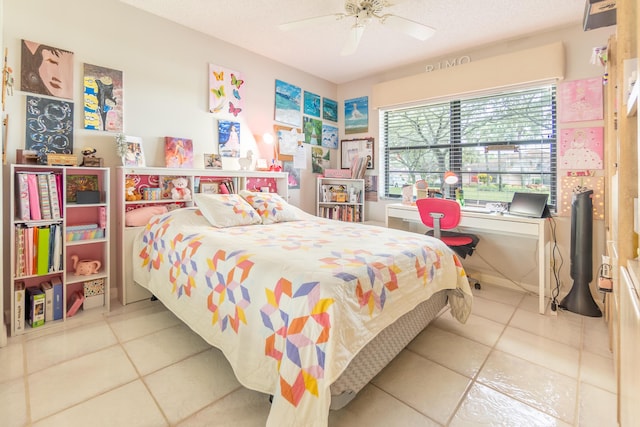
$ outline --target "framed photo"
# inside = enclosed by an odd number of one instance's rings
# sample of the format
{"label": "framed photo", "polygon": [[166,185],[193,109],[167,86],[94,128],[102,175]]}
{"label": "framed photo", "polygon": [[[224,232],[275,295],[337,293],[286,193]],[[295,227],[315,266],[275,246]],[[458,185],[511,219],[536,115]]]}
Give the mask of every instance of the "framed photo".
{"label": "framed photo", "polygon": [[122,159],[123,164],[124,166],[139,167],[145,167],[145,162],[142,144],[142,139],[138,137],[129,136],[125,136],[126,146],[126,151]]}
{"label": "framed photo", "polygon": [[210,194],[217,194],[219,191],[219,184],[215,182],[210,182],[202,183],[201,181],[200,186],[200,191],[201,193]]}
{"label": "framed photo", "polygon": [[206,169],[222,169],[222,165],[221,156],[218,154],[209,153],[205,153],[204,156],[204,165]]}
{"label": "framed photo", "polygon": [[165,139],[165,164],[167,168],[193,168],[193,144],[191,139],[171,137],[167,136]]}
{"label": "framed photo", "polygon": [[366,157],[368,156],[367,169],[373,169],[374,161],[374,137],[368,137],[364,138],[361,138],[345,140],[341,140],[341,169],[350,169],[352,162],[355,158]]}

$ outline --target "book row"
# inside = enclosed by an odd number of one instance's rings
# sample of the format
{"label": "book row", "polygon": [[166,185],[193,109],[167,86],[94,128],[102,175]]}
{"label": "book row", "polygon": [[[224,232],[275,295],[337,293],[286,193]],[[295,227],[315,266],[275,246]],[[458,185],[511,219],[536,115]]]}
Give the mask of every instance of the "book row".
{"label": "book row", "polygon": [[338,206],[323,206],[319,207],[319,214],[321,217],[349,222],[358,222],[362,221],[361,215],[361,210],[360,206],[344,205]]}
{"label": "book row", "polygon": [[22,277],[36,275],[44,275],[58,271],[62,271],[63,267],[63,241],[62,237],[61,224],[53,224],[38,226],[31,226],[19,224],[15,228],[15,240],[16,248],[15,255],[16,277]]}
{"label": "book row", "polygon": [[17,209],[16,216],[19,220],[48,220],[61,218],[62,194],[62,175],[50,172],[20,172],[16,174],[16,205]]}
{"label": "book row", "polygon": [[25,283],[22,281],[17,282],[15,286],[14,295],[15,319],[14,319],[16,331],[24,331],[26,323],[33,328],[44,325],[46,321],[51,321],[63,319],[63,285],[60,277],[54,276],[51,280],[45,281],[36,286],[25,287]]}

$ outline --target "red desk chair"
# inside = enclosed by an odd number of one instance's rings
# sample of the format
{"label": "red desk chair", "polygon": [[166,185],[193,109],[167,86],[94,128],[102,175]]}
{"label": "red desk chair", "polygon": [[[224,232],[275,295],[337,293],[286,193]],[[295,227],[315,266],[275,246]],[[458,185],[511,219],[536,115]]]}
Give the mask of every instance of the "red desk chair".
{"label": "red desk chair", "polygon": [[[453,200],[437,198],[424,198],[415,200],[421,220],[425,226],[432,228],[426,234],[440,239],[458,255],[462,258],[472,255],[480,238],[473,234],[447,231],[458,226],[461,218],[461,209],[459,203]],[[475,288],[480,290],[481,286],[479,282],[469,277],[470,280],[475,282]]]}

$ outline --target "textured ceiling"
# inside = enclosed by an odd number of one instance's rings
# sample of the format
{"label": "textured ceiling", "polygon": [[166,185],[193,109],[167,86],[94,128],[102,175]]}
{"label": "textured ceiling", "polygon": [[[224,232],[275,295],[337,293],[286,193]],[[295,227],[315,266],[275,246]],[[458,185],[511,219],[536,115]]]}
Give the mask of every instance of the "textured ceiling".
{"label": "textured ceiling", "polygon": [[585,0],[397,0],[383,11],[430,26],[436,30],[435,35],[425,41],[419,41],[376,21],[368,22],[356,53],[347,57],[340,55],[354,20],[350,18],[319,24],[311,24],[302,28],[285,32],[277,28],[278,24],[314,17],[344,12],[344,0],[121,0],[122,2],[325,79],[338,84],[347,82],[400,66],[467,50],[501,40],[516,38],[537,32],[580,23],[583,15]]}

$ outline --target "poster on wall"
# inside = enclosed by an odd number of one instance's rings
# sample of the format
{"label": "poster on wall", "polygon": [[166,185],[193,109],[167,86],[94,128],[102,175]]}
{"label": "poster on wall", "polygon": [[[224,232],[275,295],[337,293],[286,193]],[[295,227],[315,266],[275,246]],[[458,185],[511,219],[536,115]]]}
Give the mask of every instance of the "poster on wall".
{"label": "poster on wall", "polygon": [[84,63],[84,69],[83,87],[84,93],[84,128],[90,130],[97,130],[115,132],[123,132],[123,74],[121,71]]}
{"label": "poster on wall", "polygon": [[305,116],[303,119],[303,123],[304,143],[309,144],[315,146],[320,146],[322,137],[322,121],[320,120]]}
{"label": "poster on wall", "polygon": [[603,119],[603,98],[602,79],[599,77],[595,78],[563,82],[558,85],[558,117],[560,123],[570,122],[599,120]]}
{"label": "poster on wall", "polygon": [[167,136],[165,139],[165,165],[169,168],[193,168],[193,144],[191,139],[171,137]]}
{"label": "poster on wall", "polygon": [[330,167],[330,155],[331,151],[328,149],[323,147],[311,146],[312,173],[323,174],[325,169]]}
{"label": "poster on wall", "polygon": [[319,118],[321,110],[321,100],[320,96],[310,92],[304,90],[303,104],[303,108],[304,114]]}
{"label": "poster on wall", "polygon": [[240,72],[209,63],[209,112],[219,115],[236,117],[240,116],[242,112],[243,90],[245,81]]}
{"label": "poster on wall", "polygon": [[345,119],[345,133],[348,134],[361,133],[368,132],[368,96],[351,99],[344,101]]}
{"label": "poster on wall", "polygon": [[26,123],[25,150],[34,150],[37,154],[39,163],[47,164],[47,153],[73,154],[73,103],[63,100],[26,96]]}
{"label": "poster on wall", "polygon": [[328,148],[333,149],[337,149],[339,146],[339,131],[337,127],[327,124],[322,123],[322,146]]}
{"label": "poster on wall", "polygon": [[604,127],[589,127],[585,128],[569,128],[560,130],[560,141],[558,153],[558,169],[577,169],[581,170],[586,169],[595,169],[599,170],[603,169],[604,143]]}
{"label": "poster on wall", "polygon": [[275,112],[274,119],[279,122],[295,127],[301,127],[302,123],[301,106],[301,101],[302,93],[300,87],[276,79],[275,84]]}
{"label": "poster on wall", "polygon": [[226,120],[218,120],[218,134],[219,152],[222,157],[231,157],[240,158],[240,123]]}
{"label": "poster on wall", "polygon": [[74,54],[69,51],[35,42],[22,40],[21,57],[21,91],[67,99],[73,99],[73,64]]}
{"label": "poster on wall", "polygon": [[337,102],[331,99],[323,97],[323,105],[322,107],[323,115],[322,119],[327,120],[334,122],[338,122],[338,107]]}
{"label": "poster on wall", "polygon": [[584,187],[593,191],[592,199],[593,205],[593,219],[604,219],[604,189],[605,181],[603,176],[593,176],[588,173],[576,172],[574,173],[569,173],[565,176],[560,176],[560,193],[561,195],[558,208],[558,216],[571,216],[571,206],[574,189],[578,187]]}

